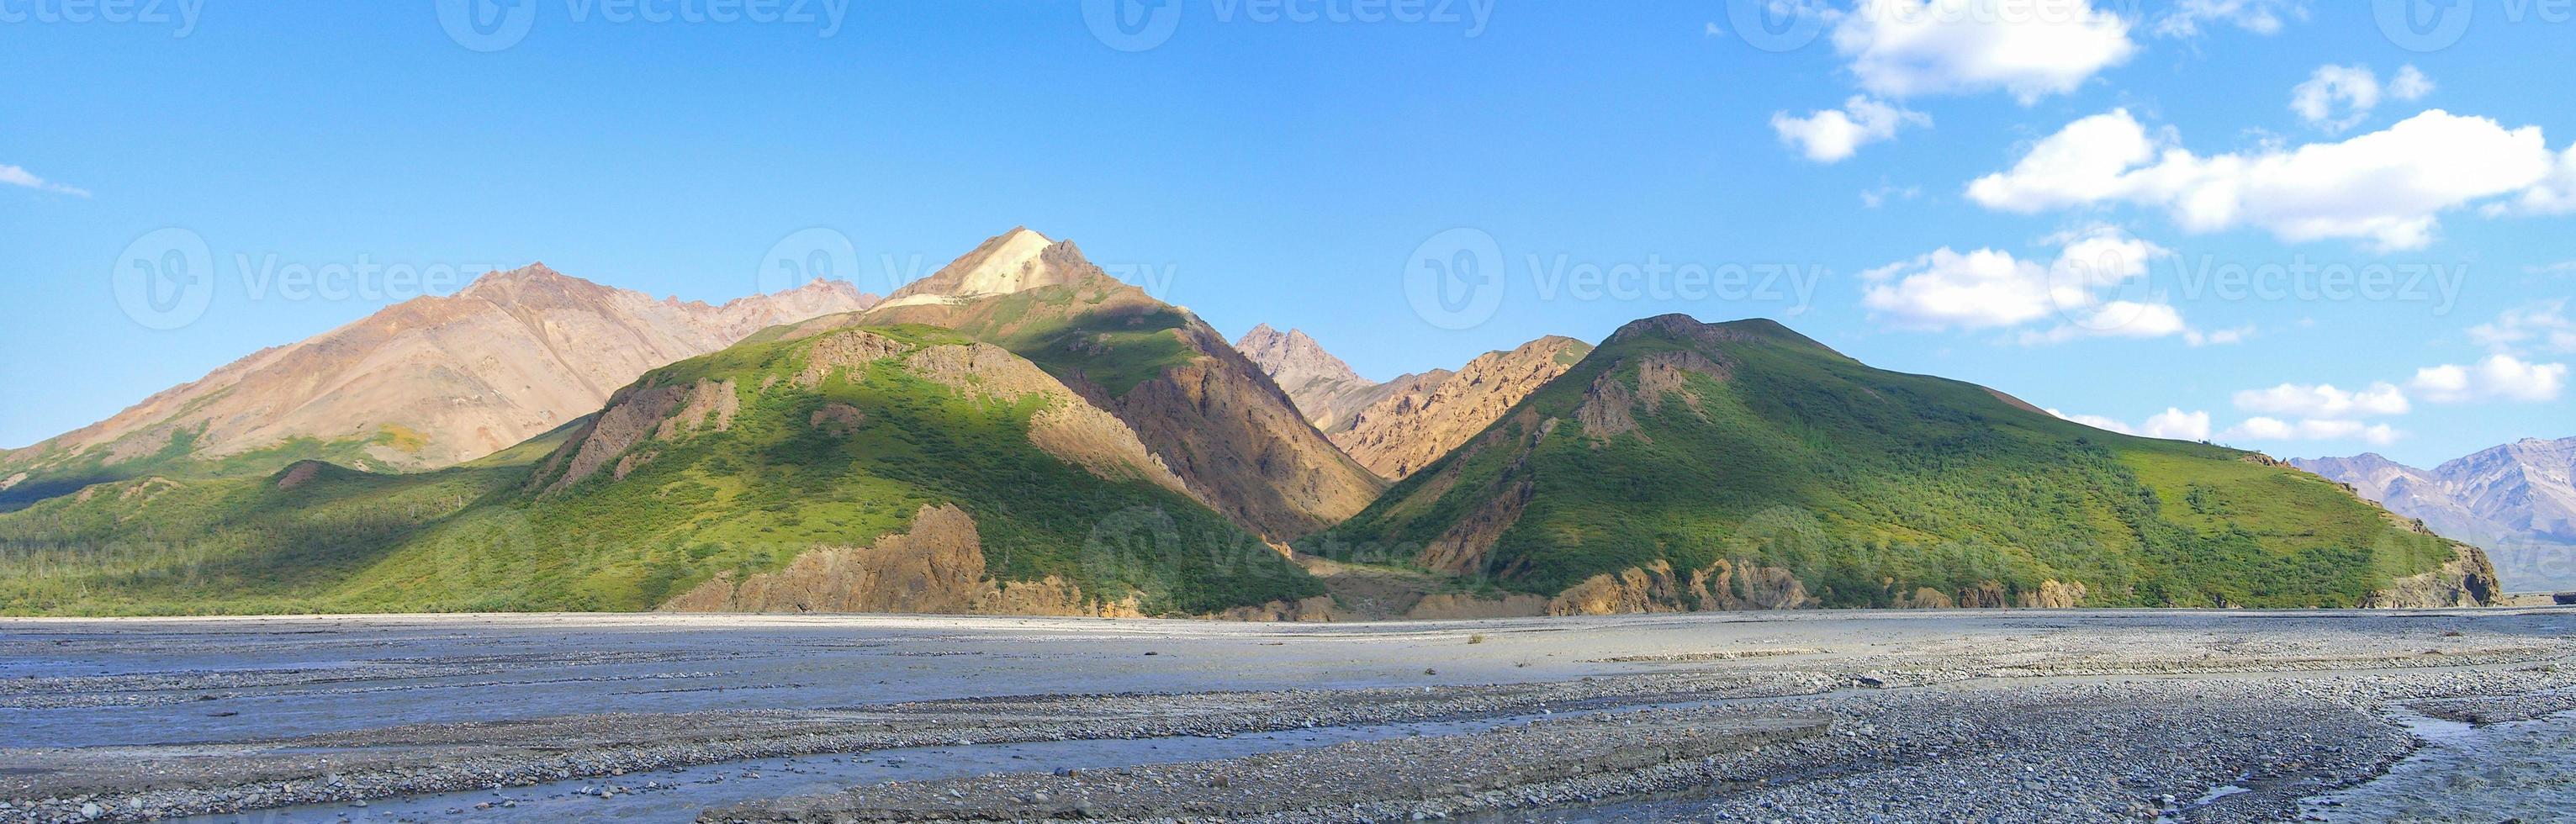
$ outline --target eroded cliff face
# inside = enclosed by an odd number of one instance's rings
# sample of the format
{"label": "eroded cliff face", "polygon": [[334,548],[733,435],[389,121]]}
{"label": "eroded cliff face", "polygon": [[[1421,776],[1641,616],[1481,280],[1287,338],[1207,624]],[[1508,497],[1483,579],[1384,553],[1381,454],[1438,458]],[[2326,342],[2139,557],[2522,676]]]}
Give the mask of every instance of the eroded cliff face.
{"label": "eroded cliff face", "polygon": [[2458,546],[2458,556],[2437,569],[2394,581],[2387,589],[2374,593],[2360,605],[2365,608],[2403,609],[2478,607],[2495,605],[2502,591],[2497,571],[2483,550],[2463,544]]}
{"label": "eroded cliff face", "polygon": [[1633,567],[1616,574],[1597,575],[1557,595],[1548,605],[1548,615],[1599,615],[1637,613],[1802,609],[1818,604],[1789,570],[1720,561],[1707,568],[1678,573],[1668,562],[1658,561],[1648,567]]}
{"label": "eroded cliff face", "polygon": [[1569,338],[1551,336],[1537,339],[1507,352],[1492,352],[1478,357],[1453,374],[1413,376],[1389,384],[1397,389],[1351,417],[1348,428],[1332,433],[1332,441],[1363,466],[1385,478],[1398,481],[1436,461],[1486,429],[1532,393],[1576,364],[1592,347]]}
{"label": "eroded cliff face", "polygon": [[[865,547],[819,547],[800,554],[782,569],[738,579],[726,571],[659,605],[659,611],[750,613],[883,613],[1106,617],[1147,617],[1134,597],[1103,598],[1053,574],[1039,581],[1000,581],[992,579],[973,517],[954,505],[923,506],[907,531],[883,535]],[[1203,617],[1230,620],[1273,622],[1338,620],[1334,602],[1328,595],[1238,608]]]}
{"label": "eroded cliff face", "polygon": [[1132,598],[1111,601],[1088,596],[1078,587],[1053,576],[1037,582],[1004,583],[990,580],[979,536],[972,518],[954,505],[923,506],[908,531],[884,535],[866,547],[819,547],[796,556],[785,568],[736,580],[730,572],[721,573],[658,607],[671,612],[788,612],[977,614],[1068,616],[1143,617]]}
{"label": "eroded cliff face", "polygon": [[1266,538],[1286,541],[1325,528],[1365,508],[1383,488],[1380,482],[1325,440],[1266,377],[1200,323],[1176,332],[1204,356],[1143,381],[1113,401],[1117,416],[1135,428],[1138,436],[1221,512]]}

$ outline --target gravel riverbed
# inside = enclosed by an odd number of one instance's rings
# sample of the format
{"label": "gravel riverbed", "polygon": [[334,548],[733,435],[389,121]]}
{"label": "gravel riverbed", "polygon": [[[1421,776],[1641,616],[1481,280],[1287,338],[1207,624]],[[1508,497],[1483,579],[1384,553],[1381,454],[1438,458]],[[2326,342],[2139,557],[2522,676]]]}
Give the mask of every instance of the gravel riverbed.
{"label": "gravel riverbed", "polygon": [[[264,820],[370,820],[369,803],[402,813],[377,820],[516,820],[508,807],[426,809],[404,799],[515,788],[553,798],[659,793],[641,820],[792,821],[1029,819],[1363,821],[1432,819],[1815,821],[2281,821],[2334,816],[2433,756],[2475,763],[2475,748],[2432,746],[2398,715],[2463,725],[2558,724],[2576,700],[2576,611],[2538,609],[2447,612],[1999,612],[1737,614],[1347,625],[917,617],[417,616],[0,623],[0,822],[125,821],[262,810]],[[1053,769],[1019,769],[1008,758],[919,773],[852,772],[849,787],[780,786],[786,797],[752,798],[669,772],[775,759],[1003,747],[1077,741],[1143,742],[1085,765],[1077,751],[1048,753]],[[2560,786],[2567,770],[2527,758],[2482,786]],[[1189,743],[1311,729],[1318,744],[1223,748]],[[1491,719],[1455,728],[1387,726]]]}

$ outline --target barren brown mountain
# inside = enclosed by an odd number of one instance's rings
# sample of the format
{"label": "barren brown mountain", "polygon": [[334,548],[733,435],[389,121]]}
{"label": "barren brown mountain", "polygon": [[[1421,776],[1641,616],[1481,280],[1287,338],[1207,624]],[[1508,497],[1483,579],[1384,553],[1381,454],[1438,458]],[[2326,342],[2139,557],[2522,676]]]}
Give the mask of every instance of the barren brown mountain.
{"label": "barren brown mountain", "polygon": [[1509,351],[1488,352],[1469,362],[1454,374],[1441,371],[1402,378],[1384,385],[1391,390],[1354,416],[1330,438],[1362,465],[1390,480],[1399,480],[1441,458],[1496,421],[1513,406],[1581,360],[1593,348],[1587,343],[1559,336],[1546,336]]}
{"label": "barren brown mountain", "polygon": [[304,341],[257,352],[192,382],[163,391],[99,423],[0,457],[0,505],[70,492],[87,483],[144,473],[267,472],[305,458],[322,458],[363,470],[417,470],[454,465],[517,444],[600,408],[616,390],[653,368],[725,347],[764,328],[820,315],[864,309],[876,300],[844,282],[817,281],[800,288],[713,305],[656,298],[571,277],[539,265],[486,275],[454,295],[418,297]]}

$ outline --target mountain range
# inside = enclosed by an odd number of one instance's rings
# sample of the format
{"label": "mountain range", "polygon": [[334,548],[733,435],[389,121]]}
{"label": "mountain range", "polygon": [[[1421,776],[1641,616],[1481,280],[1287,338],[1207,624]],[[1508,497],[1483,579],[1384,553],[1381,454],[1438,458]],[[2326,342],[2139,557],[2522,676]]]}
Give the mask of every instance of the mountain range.
{"label": "mountain range", "polygon": [[1591,345],[1561,336],[1545,336],[1511,350],[1483,353],[1455,371],[1442,369],[1403,375],[1381,384],[1366,381],[1300,330],[1282,334],[1263,323],[1234,344],[1287,392],[1294,403],[1332,442],[1368,469],[1390,480],[1399,480],[1450,451],[1501,417],[1513,405],[1578,362]]}
{"label": "mountain range", "polygon": [[2556,440],[2527,439],[2487,449],[2425,470],[2400,464],[2372,452],[2350,457],[2292,460],[2293,465],[2348,485],[2360,495],[2399,514],[2419,520],[2438,533],[2487,548],[2508,582],[2518,589],[2576,591],[2576,437]]}
{"label": "mountain range", "polygon": [[307,340],[254,353],[190,383],[161,392],[96,424],[0,456],[0,512],[106,480],[152,476],[184,477],[270,472],[299,460],[318,459],[366,470],[414,471],[447,467],[496,452],[597,410],[612,393],[654,367],[724,348],[762,329],[803,318],[867,308],[876,301],[845,282],[816,281],[795,289],[713,305],[655,298],[562,275],[541,264],[486,276],[453,295],[417,297]]}
{"label": "mountain range", "polygon": [[2361,500],[2349,489],[2250,452],[2094,431],[1973,384],[1875,370],[1768,320],[1707,325],[1678,314],[1634,322],[1600,344],[1545,337],[1444,369],[1371,383],[1302,332],[1259,327],[1231,343],[1194,314],[1108,276],[1074,245],[1018,227],[878,301],[833,283],[716,306],[649,300],[537,267],[489,275],[453,297],[414,300],[320,337],[249,358],[95,426],[4,456],[15,511],[0,513],[0,614],[483,610],[861,611],[1204,616],[1309,620],[1755,608],[2003,606],[2441,606],[2488,603],[2499,586],[2484,555]]}

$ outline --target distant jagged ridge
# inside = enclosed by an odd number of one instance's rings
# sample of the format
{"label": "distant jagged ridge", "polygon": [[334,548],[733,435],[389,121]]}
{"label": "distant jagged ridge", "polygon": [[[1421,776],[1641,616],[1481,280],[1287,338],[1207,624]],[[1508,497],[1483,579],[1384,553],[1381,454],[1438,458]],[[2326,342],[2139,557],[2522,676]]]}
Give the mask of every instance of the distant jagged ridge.
{"label": "distant jagged ridge", "polygon": [[2508,589],[2576,591],[2576,437],[2555,440],[2526,439],[2484,450],[2426,470],[2400,464],[2374,453],[2342,458],[2296,459],[2291,464],[2353,487],[2359,495],[2426,524],[2443,535],[2482,546],[2494,557]]}

